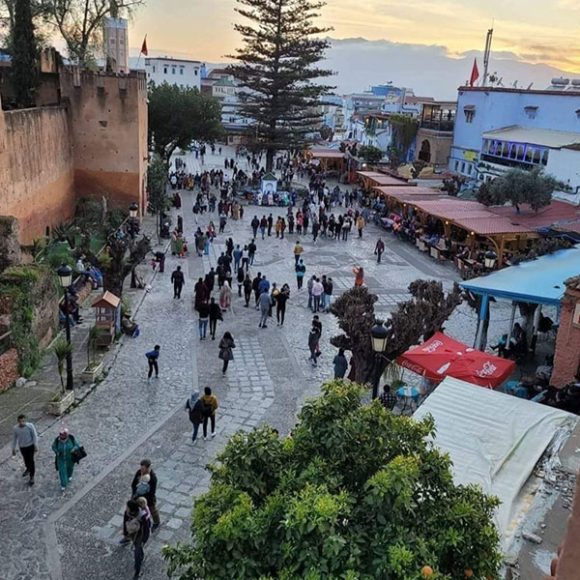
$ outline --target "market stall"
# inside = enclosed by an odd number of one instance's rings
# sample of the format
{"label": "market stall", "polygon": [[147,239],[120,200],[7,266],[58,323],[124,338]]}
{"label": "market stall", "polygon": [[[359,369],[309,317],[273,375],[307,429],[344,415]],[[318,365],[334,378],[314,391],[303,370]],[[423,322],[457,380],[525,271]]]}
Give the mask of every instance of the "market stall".
{"label": "market stall", "polygon": [[431,381],[438,383],[448,376],[467,381],[488,388],[496,388],[509,378],[515,368],[514,362],[472,348],[443,334],[438,332],[426,342],[407,351],[396,360],[399,365],[416,373]]}

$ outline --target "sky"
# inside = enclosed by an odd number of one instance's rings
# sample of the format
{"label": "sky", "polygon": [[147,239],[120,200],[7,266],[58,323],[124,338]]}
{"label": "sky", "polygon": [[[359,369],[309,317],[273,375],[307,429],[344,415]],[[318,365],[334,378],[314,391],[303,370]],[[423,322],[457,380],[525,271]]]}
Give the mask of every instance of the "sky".
{"label": "sky", "polygon": [[[452,58],[461,58],[466,52],[483,49],[486,31],[493,23],[494,31],[493,50],[511,54],[517,60],[550,65],[571,73],[580,73],[580,0],[329,0],[323,9],[320,24],[334,28],[328,35],[336,39],[360,38],[373,41],[381,40],[412,45],[432,45]],[[208,62],[220,62],[235,49],[238,38],[232,27],[237,15],[234,11],[235,0],[146,0],[146,5],[138,9],[131,23],[131,46],[138,48],[147,33],[149,51],[158,55],[163,54],[185,56]]]}

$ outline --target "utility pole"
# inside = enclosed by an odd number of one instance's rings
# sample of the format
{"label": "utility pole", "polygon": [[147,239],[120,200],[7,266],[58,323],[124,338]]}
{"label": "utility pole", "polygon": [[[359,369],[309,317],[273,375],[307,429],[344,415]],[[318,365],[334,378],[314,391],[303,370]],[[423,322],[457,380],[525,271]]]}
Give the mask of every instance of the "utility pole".
{"label": "utility pole", "polygon": [[491,49],[492,38],[493,34],[493,27],[487,31],[485,48],[484,55],[484,71],[483,78],[481,86],[485,87],[487,83],[488,75],[488,68]]}

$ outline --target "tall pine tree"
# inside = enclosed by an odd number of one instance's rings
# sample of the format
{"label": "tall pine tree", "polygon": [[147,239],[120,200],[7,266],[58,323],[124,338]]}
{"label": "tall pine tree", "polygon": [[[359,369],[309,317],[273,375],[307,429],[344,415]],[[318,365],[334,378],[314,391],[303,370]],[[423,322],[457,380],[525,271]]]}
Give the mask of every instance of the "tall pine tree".
{"label": "tall pine tree", "polygon": [[236,12],[248,20],[250,24],[236,24],[234,29],[242,35],[243,46],[230,56],[238,62],[228,67],[229,71],[241,84],[239,113],[253,122],[251,133],[258,147],[266,151],[266,170],[272,170],[276,150],[303,147],[308,141],[308,134],[318,129],[322,117],[317,111],[318,98],[334,87],[313,83],[315,79],[332,75],[332,71],[317,67],[330,43],[319,36],[331,29],[316,26],[315,21],[325,3],[318,0],[237,0]]}
{"label": "tall pine tree", "polygon": [[23,108],[36,106],[36,91],[39,80],[39,50],[32,17],[31,0],[16,0],[14,21],[12,59],[12,82],[17,106]]}

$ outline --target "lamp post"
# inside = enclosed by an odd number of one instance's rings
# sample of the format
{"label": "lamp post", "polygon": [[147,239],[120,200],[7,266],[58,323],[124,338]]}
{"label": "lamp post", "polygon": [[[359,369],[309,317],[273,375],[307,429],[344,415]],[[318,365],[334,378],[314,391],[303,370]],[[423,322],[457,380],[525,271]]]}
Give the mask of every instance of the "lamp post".
{"label": "lamp post", "polygon": [[496,264],[497,260],[497,255],[494,251],[488,250],[484,255],[484,264],[485,268],[490,270],[494,268]]}
{"label": "lamp post", "polygon": [[[67,342],[70,348],[71,344],[71,337],[69,313],[69,309],[68,290],[72,283],[72,276],[73,272],[69,265],[63,264],[57,271],[61,287],[64,289],[65,328]],[[73,390],[73,379],[72,356],[72,349],[70,349],[66,356],[66,371],[67,375],[66,388],[68,390]]]}
{"label": "lamp post", "polygon": [[375,399],[378,397],[378,391],[380,378],[379,367],[379,360],[386,349],[388,336],[388,332],[381,321],[376,321],[376,323],[371,330],[371,338],[372,348],[374,355],[374,365],[375,369],[372,387],[373,387],[372,398]]}
{"label": "lamp post", "polygon": [[139,208],[137,203],[135,202],[134,202],[130,204],[129,209],[129,216],[132,220],[133,219],[137,218]]}

